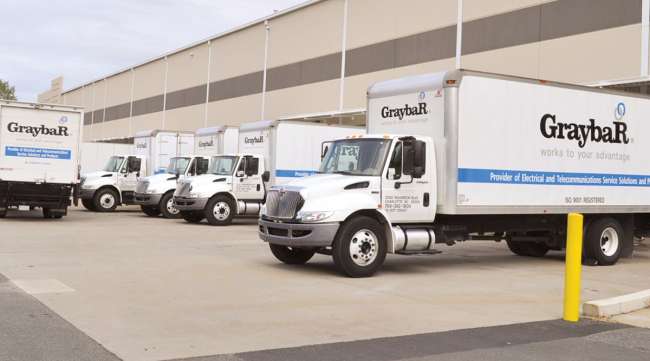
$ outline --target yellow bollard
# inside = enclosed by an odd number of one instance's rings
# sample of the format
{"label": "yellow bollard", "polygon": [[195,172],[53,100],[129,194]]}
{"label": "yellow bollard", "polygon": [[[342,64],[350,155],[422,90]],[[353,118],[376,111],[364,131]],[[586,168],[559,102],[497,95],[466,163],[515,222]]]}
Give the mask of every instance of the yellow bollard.
{"label": "yellow bollard", "polygon": [[571,212],[568,216],[567,232],[566,253],[565,286],[564,295],[564,311],[563,320],[576,323],[579,319],[581,281],[581,263],[582,251],[583,229],[583,215]]}

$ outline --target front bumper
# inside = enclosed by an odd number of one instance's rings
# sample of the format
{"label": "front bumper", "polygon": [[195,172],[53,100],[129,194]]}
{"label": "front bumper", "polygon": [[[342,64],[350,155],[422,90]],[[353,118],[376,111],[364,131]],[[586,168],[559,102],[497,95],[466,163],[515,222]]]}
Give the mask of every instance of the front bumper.
{"label": "front bumper", "polygon": [[143,206],[158,206],[162,197],[162,194],[151,194],[135,193],[134,198],[134,204],[140,205]]}
{"label": "front bumper", "polygon": [[259,219],[259,236],[263,241],[274,244],[295,247],[326,247],[331,246],[340,225],[339,223],[283,223],[275,222],[263,219]]}
{"label": "front bumper", "polygon": [[174,207],[180,211],[193,211],[204,210],[209,198],[195,198],[177,197],[173,197],[174,203]]}

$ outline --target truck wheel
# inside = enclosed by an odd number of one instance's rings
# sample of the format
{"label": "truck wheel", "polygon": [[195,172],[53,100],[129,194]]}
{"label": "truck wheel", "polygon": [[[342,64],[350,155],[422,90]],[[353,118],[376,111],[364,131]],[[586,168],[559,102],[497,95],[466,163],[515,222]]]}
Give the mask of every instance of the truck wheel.
{"label": "truck wheel", "polygon": [[545,243],[527,242],[507,241],[508,248],[515,254],[520,256],[533,257],[544,257],[549,250],[549,248]]}
{"label": "truck wheel", "polygon": [[216,225],[221,226],[228,225],[231,223],[236,211],[236,209],[229,197],[221,195],[218,195],[213,198],[207,203],[205,213],[205,217],[210,225]]}
{"label": "truck wheel", "polygon": [[153,217],[157,217],[161,213],[159,209],[157,207],[145,206],[141,206],[141,210],[148,216]]}
{"label": "truck wheel", "polygon": [[299,265],[307,263],[315,254],[315,249],[297,248],[293,248],[285,246],[273,244],[269,244],[270,249],[273,254],[277,259],[286,264],[295,265]]}
{"label": "truck wheel", "polygon": [[386,240],[382,226],[375,220],[369,217],[357,217],[345,223],[334,241],[332,252],[334,263],[340,272],[349,277],[368,277],[373,275],[383,263],[385,259],[387,251]]}
{"label": "truck wheel", "polygon": [[95,206],[94,208],[94,203],[92,199],[83,199],[81,200],[83,207],[90,211],[96,211]]}
{"label": "truck wheel", "polygon": [[174,206],[173,199],[173,192],[167,192],[161,199],[159,205],[159,209],[162,214],[164,218],[172,219],[181,218],[180,211]]}
{"label": "truck wheel", "polygon": [[54,212],[49,208],[42,208],[43,216],[46,219],[60,219],[63,217],[63,213],[59,212]]}
{"label": "truck wheel", "polygon": [[193,223],[194,224],[199,223],[205,218],[202,212],[185,211],[181,211],[180,214],[183,219],[189,223]]}
{"label": "truck wheel", "polygon": [[101,189],[96,192],[93,199],[93,204],[95,209],[100,212],[111,212],[115,210],[117,206],[118,200],[118,196],[116,192],[111,189],[105,188],[107,189]]}
{"label": "truck wheel", "polygon": [[622,249],[624,237],[624,233],[623,228],[620,223],[616,219],[609,217],[605,217],[596,220],[589,225],[584,239],[585,257],[595,259],[599,265],[612,265],[616,263],[620,257]]}

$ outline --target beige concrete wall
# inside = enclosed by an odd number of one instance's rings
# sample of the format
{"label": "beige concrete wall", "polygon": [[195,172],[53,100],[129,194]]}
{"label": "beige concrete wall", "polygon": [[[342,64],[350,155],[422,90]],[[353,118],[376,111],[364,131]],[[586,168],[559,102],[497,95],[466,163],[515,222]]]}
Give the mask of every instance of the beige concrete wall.
{"label": "beige concrete wall", "polygon": [[137,116],[132,117],[132,133],[144,130],[156,129],[160,129],[162,126],[162,112],[153,113]]}
{"label": "beige concrete wall", "polygon": [[540,77],[551,80],[576,83],[591,82],[602,80],[630,78],[639,76],[641,57],[641,24],[627,26],[546,41],[541,43],[540,62]]}
{"label": "beige concrete wall", "polygon": [[165,59],[160,59],[144,65],[135,69],[134,94],[134,100],[146,98],[157,95],[162,94],[164,89],[165,67]]}
{"label": "beige concrete wall", "polygon": [[173,130],[186,130],[193,131],[204,126],[205,104],[198,104],[200,105],[189,106],[175,109],[167,110],[165,117],[165,128]]}
{"label": "beige concrete wall", "polygon": [[261,93],[234,98],[216,102],[212,102],[208,104],[208,122],[207,126],[222,125],[231,125],[236,126],[246,122],[256,121],[260,119],[261,103]]}
{"label": "beige concrete wall", "polygon": [[455,24],[457,19],[457,0],[402,0],[398,1],[390,0],[349,0],[348,37],[348,48],[354,48],[379,42],[385,41]]}
{"label": "beige concrete wall", "polygon": [[125,138],[129,137],[129,118],[122,118],[124,119],[113,120],[107,123],[100,124],[98,128],[98,136],[104,139],[116,139]]}
{"label": "beige concrete wall", "polygon": [[330,111],[337,111],[339,98],[339,79],[337,79],[277,90],[266,93],[266,119],[275,119],[292,115]]}
{"label": "beige concrete wall", "polygon": [[83,92],[81,88],[78,88],[71,92],[69,92],[63,95],[62,103],[66,105],[84,105]]}
{"label": "beige concrete wall", "polygon": [[468,21],[513,11],[546,3],[557,1],[558,0],[463,0],[463,17],[464,21]]}
{"label": "beige concrete wall", "polygon": [[199,85],[206,84],[207,80],[208,64],[208,55],[209,49],[206,43],[200,45],[169,56],[168,59],[169,64],[167,88],[168,92],[193,87]]}
{"label": "beige concrete wall", "polygon": [[93,110],[103,109],[105,106],[106,87],[106,83],[103,79],[94,83],[91,87],[94,95],[94,99],[92,109]]}
{"label": "beige concrete wall", "polygon": [[346,78],[346,86],[344,102],[344,109],[366,108],[366,93],[369,86],[377,82],[412,75],[448,70],[453,68],[455,60],[453,59],[446,59],[393,69],[364,74]]}
{"label": "beige concrete wall", "polygon": [[334,53],[341,51],[343,18],[344,0],[331,0],[321,2],[294,12],[270,20],[269,61],[269,67],[274,67]]}
{"label": "beige concrete wall", "polygon": [[240,75],[263,70],[264,59],[265,29],[263,24],[259,24],[231,34],[225,37],[213,40],[211,44],[212,50],[211,75],[210,80],[212,81],[231,78]]}
{"label": "beige concrete wall", "polygon": [[107,81],[108,89],[106,101],[106,106],[108,107],[121,104],[126,103],[130,101],[131,86],[132,78],[131,71],[127,71],[108,78]]}
{"label": "beige concrete wall", "polygon": [[541,46],[539,42],[535,43],[510,47],[496,50],[464,55],[461,63],[463,68],[468,69],[489,72],[506,74],[525,77],[536,78],[540,78],[540,56]]}

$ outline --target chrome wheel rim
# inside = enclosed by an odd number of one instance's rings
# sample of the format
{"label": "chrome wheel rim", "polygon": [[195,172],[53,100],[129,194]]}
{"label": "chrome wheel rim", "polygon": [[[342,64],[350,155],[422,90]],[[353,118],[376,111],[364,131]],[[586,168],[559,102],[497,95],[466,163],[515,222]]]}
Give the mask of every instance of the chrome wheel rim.
{"label": "chrome wheel rim", "polygon": [[167,201],[166,208],[167,212],[173,215],[177,215],[180,211],[176,208],[174,206],[173,198],[171,198]]}
{"label": "chrome wheel rim", "polygon": [[604,255],[610,257],[616,254],[618,250],[619,246],[619,236],[617,231],[613,227],[609,227],[604,229],[601,235],[600,240],[600,246],[602,251]]}
{"label": "chrome wheel rim", "polygon": [[224,221],[228,219],[230,214],[230,207],[227,202],[217,202],[214,207],[213,210],[213,214],[216,219],[220,221]]}
{"label": "chrome wheel rim", "polygon": [[115,198],[112,194],[108,193],[107,193],[100,195],[100,203],[101,207],[105,209],[109,209],[113,207],[115,204]]}
{"label": "chrome wheel rim", "polygon": [[376,235],[371,231],[367,229],[361,229],[354,234],[351,239],[349,248],[351,260],[357,265],[364,267],[373,263],[377,257],[378,251],[378,240]]}

